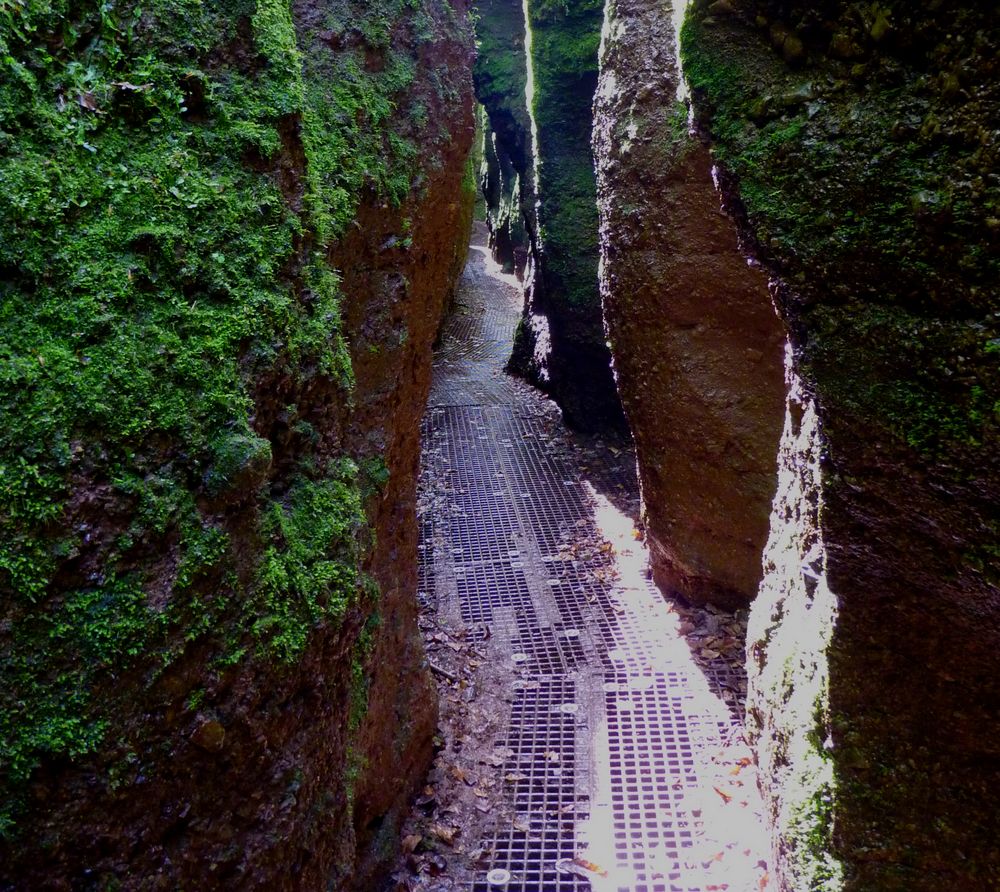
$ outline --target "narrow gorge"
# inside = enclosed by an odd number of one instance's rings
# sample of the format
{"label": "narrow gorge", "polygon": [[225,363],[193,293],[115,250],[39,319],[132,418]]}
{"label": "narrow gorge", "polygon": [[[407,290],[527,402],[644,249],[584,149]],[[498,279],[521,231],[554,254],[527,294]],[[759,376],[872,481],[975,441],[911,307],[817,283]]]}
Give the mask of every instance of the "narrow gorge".
{"label": "narrow gorge", "polygon": [[0,891],[261,889],[345,892],[972,892],[1000,888],[1000,728],[1000,9],[963,0],[173,0],[11,0],[0,8]]}

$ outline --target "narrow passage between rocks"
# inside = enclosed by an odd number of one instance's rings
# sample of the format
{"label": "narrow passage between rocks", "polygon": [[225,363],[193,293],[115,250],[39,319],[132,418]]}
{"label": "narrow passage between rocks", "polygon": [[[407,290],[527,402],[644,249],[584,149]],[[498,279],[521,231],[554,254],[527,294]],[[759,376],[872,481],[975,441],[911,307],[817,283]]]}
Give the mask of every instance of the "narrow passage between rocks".
{"label": "narrow passage between rocks", "polygon": [[425,420],[420,498],[422,627],[441,696],[441,745],[431,776],[405,831],[406,862],[397,874],[397,889],[539,892],[592,889],[613,892],[698,892],[768,888],[760,800],[741,721],[746,685],[742,667],[746,617],[673,605],[648,580],[641,535],[635,527],[638,505],[633,454],[627,445],[575,437],[563,427],[554,404],[502,371],[522,306],[519,287],[490,261],[482,226],[478,227],[459,296],[436,360],[434,384]]}

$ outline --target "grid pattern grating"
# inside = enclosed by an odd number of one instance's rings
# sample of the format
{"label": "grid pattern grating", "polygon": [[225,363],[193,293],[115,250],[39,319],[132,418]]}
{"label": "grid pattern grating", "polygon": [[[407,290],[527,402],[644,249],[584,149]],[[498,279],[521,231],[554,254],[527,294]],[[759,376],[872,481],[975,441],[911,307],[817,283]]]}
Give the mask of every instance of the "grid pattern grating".
{"label": "grid pattern grating", "polygon": [[[578,703],[574,681],[567,678],[551,678],[523,684],[516,691],[511,713],[510,732],[502,750],[508,754],[503,766],[508,782],[512,813],[501,819],[492,842],[498,863],[513,865],[511,882],[504,887],[511,892],[565,891],[589,889],[590,885],[584,878],[558,870],[558,862],[576,855],[575,823],[587,814],[588,802],[578,792],[576,778],[576,740]],[[473,889],[491,889],[483,877]]]}
{"label": "grid pattern grating", "polygon": [[[485,273],[484,258],[475,252],[459,297],[460,310],[447,323],[423,428],[419,590],[423,606],[462,620],[468,634],[500,661],[514,686],[497,700],[508,707],[493,763],[502,801],[477,844],[487,860],[469,867],[461,888],[473,892],[583,892],[592,886],[576,859],[586,864],[592,821],[600,814],[613,838],[605,841],[614,876],[599,886],[625,892],[703,892],[716,887],[688,863],[705,830],[697,792],[705,783],[706,753],[716,752],[739,723],[739,698],[746,681],[723,660],[695,667],[683,640],[673,652],[663,645],[677,639],[674,617],[649,579],[620,583],[608,573],[610,558],[592,545],[600,539],[594,502],[562,438],[550,406],[533,391],[502,373],[520,311],[520,295],[504,281]],[[605,455],[591,471],[590,482],[617,504],[638,504],[634,467]],[[716,709],[705,709],[693,692],[699,688],[719,695]],[[499,869],[504,882],[491,886],[486,875]]]}
{"label": "grid pattern grating", "polygon": [[456,582],[462,618],[467,624],[490,623],[494,621],[498,608],[508,608],[524,619],[534,618],[534,603],[522,570],[509,563],[490,563],[486,564],[467,564],[455,568]]}

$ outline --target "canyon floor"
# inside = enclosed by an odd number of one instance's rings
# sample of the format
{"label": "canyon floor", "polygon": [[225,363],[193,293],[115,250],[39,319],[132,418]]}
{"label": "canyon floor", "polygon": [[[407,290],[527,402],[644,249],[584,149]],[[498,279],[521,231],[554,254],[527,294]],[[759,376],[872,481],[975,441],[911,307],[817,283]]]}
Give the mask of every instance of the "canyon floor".
{"label": "canyon floor", "polygon": [[742,734],[745,615],[688,608],[661,594],[649,579],[630,444],[577,436],[565,428],[553,403],[503,371],[523,303],[520,287],[491,261],[482,224],[477,225],[461,289],[437,353],[432,394],[424,421],[420,505],[420,620],[442,705],[437,758],[404,832],[404,858],[389,887],[393,890],[547,892],[693,892],[765,890],[769,887],[766,847],[754,766]]}

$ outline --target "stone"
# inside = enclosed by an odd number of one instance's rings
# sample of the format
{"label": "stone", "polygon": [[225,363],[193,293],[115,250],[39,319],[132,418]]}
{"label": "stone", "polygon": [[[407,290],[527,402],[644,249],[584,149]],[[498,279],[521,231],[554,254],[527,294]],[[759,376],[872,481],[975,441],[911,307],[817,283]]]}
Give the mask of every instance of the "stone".
{"label": "stone", "polygon": [[[465,2],[277,1],[232,17],[212,4],[191,6],[180,19],[169,3],[146,4],[125,37],[90,7],[67,12],[66,27],[104,30],[96,66],[150,64],[158,71],[190,70],[212,100],[166,115],[147,125],[156,91],[122,90],[105,109],[82,165],[120,157],[114,176],[127,179],[131,147],[154,169],[172,169],[182,180],[140,218],[125,195],[60,222],[53,254],[84,237],[109,270],[123,257],[118,287],[127,311],[88,335],[87,353],[119,355],[119,342],[149,349],[135,379],[175,385],[165,404],[143,405],[136,380],[121,379],[107,393],[134,423],[127,436],[97,417],[72,428],[66,451],[66,505],[47,533],[76,543],[76,554],[55,556],[52,583],[34,605],[0,569],[0,663],[20,666],[27,641],[12,630],[39,627],[56,662],[20,679],[5,678],[0,694],[5,728],[0,786],[0,888],[327,889],[336,892],[377,889],[398,845],[396,830],[431,761],[437,702],[416,623],[417,541],[415,482],[435,337],[467,253],[475,185],[467,162],[473,137],[472,36]],[[347,70],[355,87],[397,111],[358,130],[354,113],[325,116],[351,90],[340,91]],[[31,274],[3,216],[4,307]],[[36,59],[58,12],[39,7],[40,32],[5,33],[5,54]],[[398,83],[364,68],[363,34],[381,34],[379,52],[409,74]],[[2,165],[21,164],[44,122],[26,119]],[[23,783],[6,771],[10,729],[30,744]],[[238,199],[254,213],[226,219],[225,242],[208,225]],[[86,42],[62,47],[57,68],[93,58]],[[37,687],[45,693],[44,710],[29,713],[16,703]],[[56,107],[58,77],[37,80],[41,100]],[[302,125],[303,104],[318,98],[310,135]],[[208,390],[218,395],[205,422],[197,403]],[[207,443],[185,441],[185,431],[202,421]],[[278,247],[263,259],[244,253],[260,244]],[[250,320],[244,342],[228,335]],[[53,261],[46,281],[61,281]],[[233,378],[226,392],[213,377]],[[38,745],[45,721],[54,730]],[[164,405],[177,421],[163,424]]]}
{"label": "stone", "polygon": [[[982,287],[1000,278],[1000,260],[988,222],[1000,197],[1000,181],[970,177],[991,167],[969,135],[998,117],[995,65],[956,36],[976,34],[979,46],[995,46],[998,23],[980,4],[891,5],[850,3],[826,20],[833,33],[848,32],[867,16],[868,42],[847,86],[826,93],[814,115],[790,110],[782,123],[740,128],[747,103],[743,83],[780,94],[806,66],[814,84],[841,78],[842,61],[816,56],[788,65],[781,41],[771,41],[745,22],[758,4],[745,0],[738,15],[703,29],[697,10],[688,19],[681,48],[694,105],[737,206],[742,245],[770,277],[775,304],[789,332],[787,401],[763,580],[750,620],[748,724],[769,805],[775,879],[781,892],[982,889],[1000,885],[1000,855],[995,838],[1000,700],[1000,590],[996,546],[1000,518],[1000,420],[992,410],[1000,390],[1000,374],[987,346],[997,335],[996,290]],[[832,9],[816,2],[773,17],[771,35],[796,28],[802,13]],[[950,90],[948,73],[961,70],[963,91]]]}
{"label": "stone", "polygon": [[196,727],[191,736],[191,740],[194,745],[206,752],[213,753],[220,753],[224,746],[226,733],[221,723],[216,720],[203,719]]}
{"label": "stone", "polygon": [[530,0],[526,5],[533,76],[531,114],[536,181],[536,234],[533,238],[526,284],[525,323],[519,328],[509,369],[547,390],[560,406],[569,425],[585,431],[626,430],[605,336],[598,276],[598,228],[593,161],[591,151],[592,109],[597,81],[598,51],[604,16],[603,0],[583,0],[566,5]]}
{"label": "stone", "polygon": [[[675,95],[680,74],[670,61],[675,38],[669,14],[638,0],[618,0],[606,41],[596,110],[595,139],[601,216],[602,294],[619,389],[636,443],[645,522],[655,580],[666,591],[698,604],[709,602],[730,608],[748,605],[756,594],[775,484],[775,462],[784,414],[783,329],[773,308],[765,273],[747,264],[738,242],[736,225],[719,206],[723,201],[712,180],[713,161],[702,139],[689,133],[686,108],[664,99]],[[633,125],[650,139],[640,144],[620,137]],[[644,84],[666,75],[670,81],[656,94],[644,90]]]}

